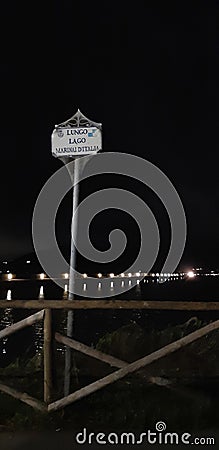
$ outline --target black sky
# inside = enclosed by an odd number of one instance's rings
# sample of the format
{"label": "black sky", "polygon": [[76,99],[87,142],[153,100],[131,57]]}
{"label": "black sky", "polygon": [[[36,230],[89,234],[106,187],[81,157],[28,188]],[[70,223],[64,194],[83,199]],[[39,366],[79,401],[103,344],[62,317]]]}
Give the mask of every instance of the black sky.
{"label": "black sky", "polygon": [[[170,178],[181,196],[188,221],[188,238],[183,260],[184,265],[203,265],[218,266],[218,156],[218,96],[219,8],[215,3],[194,3],[187,8],[183,3],[174,6],[159,5],[135,7],[126,3],[125,8],[111,2],[98,7],[93,4],[76,6],[74,1],[54,2],[49,11],[37,6],[23,13],[20,8],[4,4],[2,19],[4,26],[0,77],[1,81],[1,142],[0,165],[1,189],[0,258],[13,258],[32,251],[31,228],[32,211],[39,192],[50,175],[62,165],[51,156],[50,138],[54,125],[68,119],[79,107],[86,116],[103,124],[104,151],[122,151],[143,157],[155,164]],[[99,225],[103,233],[104,219]],[[85,193],[89,191],[89,186],[84,188]],[[65,214],[69,213],[66,205]]]}

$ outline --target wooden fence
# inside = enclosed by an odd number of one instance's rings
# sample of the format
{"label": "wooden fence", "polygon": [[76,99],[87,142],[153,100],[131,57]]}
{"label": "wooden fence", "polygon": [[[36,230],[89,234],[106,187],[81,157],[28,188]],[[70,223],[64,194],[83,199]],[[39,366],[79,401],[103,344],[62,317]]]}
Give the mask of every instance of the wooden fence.
{"label": "wooden fence", "polygon": [[[39,309],[40,311],[0,331],[0,339],[4,338],[15,332],[44,319],[44,402],[30,396],[26,393],[21,393],[10,387],[0,383],[0,390],[20,400],[38,410],[42,412],[50,412],[58,410],[99,390],[119,380],[132,373],[136,372],[154,362],[184,347],[214,330],[219,329],[219,319],[213,322],[196,331],[191,333],[140,359],[131,363],[128,363],[112,356],[96,350],[70,338],[63,336],[59,333],[55,333],[55,340],[60,343],[84,354],[95,358],[117,369],[112,373],[56,401],[52,401],[51,395],[52,389],[52,309],[128,309],[169,310],[192,311],[219,311],[219,302],[196,302],[192,301],[182,302],[173,301],[115,300],[22,300],[10,301],[0,300],[0,308],[6,308]],[[149,377],[146,381],[155,382],[156,380]]]}

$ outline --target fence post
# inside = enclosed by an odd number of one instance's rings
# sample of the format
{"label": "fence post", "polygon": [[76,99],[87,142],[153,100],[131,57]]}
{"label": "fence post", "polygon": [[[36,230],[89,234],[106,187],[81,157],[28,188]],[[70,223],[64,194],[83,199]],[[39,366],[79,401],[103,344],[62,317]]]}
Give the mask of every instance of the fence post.
{"label": "fence post", "polygon": [[45,311],[44,322],[44,402],[48,404],[49,404],[51,400],[52,382],[52,313],[51,309],[46,309]]}

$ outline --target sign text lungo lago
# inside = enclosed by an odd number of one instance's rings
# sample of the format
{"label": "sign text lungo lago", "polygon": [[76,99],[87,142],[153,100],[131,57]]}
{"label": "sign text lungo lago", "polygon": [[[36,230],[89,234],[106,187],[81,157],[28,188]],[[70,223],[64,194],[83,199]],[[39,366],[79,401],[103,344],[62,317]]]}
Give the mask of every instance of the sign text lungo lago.
{"label": "sign text lungo lago", "polygon": [[100,128],[92,127],[81,128],[83,127],[75,128],[65,128],[57,127],[52,134],[52,151],[53,155],[57,157],[61,155],[68,155],[68,156],[80,154],[89,154],[96,153],[101,150],[102,146],[101,132]]}

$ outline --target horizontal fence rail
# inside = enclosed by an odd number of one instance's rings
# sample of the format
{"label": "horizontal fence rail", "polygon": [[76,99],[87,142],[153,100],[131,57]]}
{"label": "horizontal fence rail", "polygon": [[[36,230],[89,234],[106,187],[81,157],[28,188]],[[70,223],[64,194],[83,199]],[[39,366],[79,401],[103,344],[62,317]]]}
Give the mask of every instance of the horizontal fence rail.
{"label": "horizontal fence rail", "polygon": [[3,308],[40,309],[73,309],[77,310],[86,309],[135,309],[158,310],[176,310],[199,311],[219,311],[219,301],[168,301],[132,300],[97,300],[89,299],[87,300],[0,300],[0,309]]}

